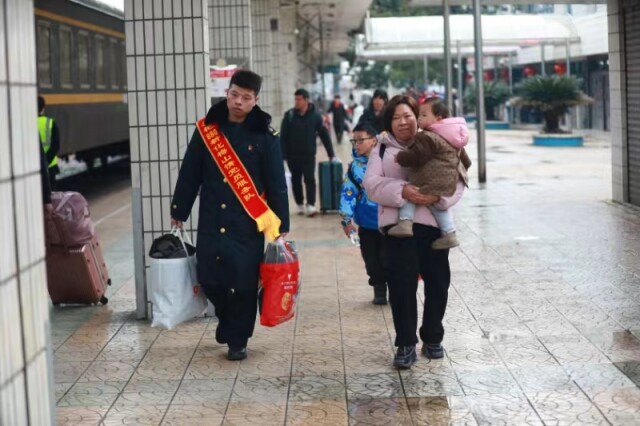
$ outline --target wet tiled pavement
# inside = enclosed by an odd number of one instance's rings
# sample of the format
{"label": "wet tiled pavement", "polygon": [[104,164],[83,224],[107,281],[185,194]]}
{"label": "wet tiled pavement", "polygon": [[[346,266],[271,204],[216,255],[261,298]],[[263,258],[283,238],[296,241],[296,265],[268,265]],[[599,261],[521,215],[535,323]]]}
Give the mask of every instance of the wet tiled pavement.
{"label": "wet tiled pavement", "polygon": [[[172,331],[159,331],[133,318],[134,302],[130,235],[126,233],[126,212],[103,222],[103,233],[124,228],[120,235],[109,234],[107,260],[118,277],[109,305],[98,308],[60,308],[52,311],[58,424],[147,425],[249,425],[253,424],[322,425],[407,425],[640,424],[640,222],[640,210],[610,203],[610,155],[606,135],[589,138],[585,148],[556,149],[532,147],[525,132],[489,133],[487,155],[488,185],[474,183],[455,212],[461,247],[451,251],[452,284],[445,324],[445,359],[430,361],[421,357],[411,370],[399,372],[391,366],[393,329],[390,308],[374,306],[358,252],[341,233],[336,215],[293,219],[293,234],[302,258],[303,284],[297,317],[289,323],[270,329],[258,326],[249,346],[249,358],[241,362],[225,361],[226,348],[214,342],[215,319],[199,318]],[[348,158],[348,146],[339,146],[343,159]]]}

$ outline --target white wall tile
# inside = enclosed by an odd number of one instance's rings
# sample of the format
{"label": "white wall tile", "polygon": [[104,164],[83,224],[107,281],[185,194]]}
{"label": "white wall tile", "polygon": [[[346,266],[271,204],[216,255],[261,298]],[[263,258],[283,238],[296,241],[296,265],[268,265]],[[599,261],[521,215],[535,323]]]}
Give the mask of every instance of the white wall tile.
{"label": "white wall tile", "polygon": [[[11,176],[11,159],[9,145],[10,147],[9,130],[9,126],[0,126],[0,181],[7,179]],[[8,88],[5,84],[0,84],[0,121],[5,123],[9,122]]]}
{"label": "white wall tile", "polygon": [[183,124],[187,122],[186,109],[186,95],[185,90],[176,90],[176,99],[177,121],[178,124]]}
{"label": "white wall tile", "polygon": [[146,126],[148,123],[147,109],[147,105],[146,92],[137,92],[137,103],[139,126]]}
{"label": "white wall tile", "polygon": [[[167,117],[166,92],[160,91],[157,94],[157,110],[158,124],[167,124]],[[165,156],[161,156],[161,158],[166,158]]]}
{"label": "white wall tile", "polygon": [[[130,128],[130,158],[131,162],[135,162],[140,160],[139,153],[139,128]],[[134,187],[140,187],[136,186],[134,183]]]}
{"label": "white wall tile", "polygon": [[133,6],[134,0],[125,0],[124,3],[125,20],[128,21],[132,20],[134,16]]}
{"label": "white wall tile", "polygon": [[[149,127],[148,131],[149,139],[149,161],[159,161],[158,133],[158,127]],[[151,95],[151,93],[148,94]]]}
{"label": "white wall tile", "polygon": [[167,124],[177,124],[176,98],[176,91],[172,90],[166,91],[167,101]]}
{"label": "white wall tile", "polygon": [[154,29],[153,33],[154,45],[154,54],[164,54],[164,45],[165,44],[164,33],[163,34],[164,29],[163,20],[157,20],[153,21],[153,25]]}
{"label": "white wall tile", "polygon": [[164,21],[163,26],[164,24],[164,52],[167,54],[171,54],[175,52],[174,45],[174,37],[173,39],[174,30],[173,21],[169,20],[170,21]]}
{"label": "white wall tile", "polygon": [[156,92],[148,92],[147,112],[148,116],[148,123],[150,126],[154,126],[158,124],[157,115],[157,99]]}
{"label": "white wall tile", "polygon": [[174,57],[175,61],[175,74],[176,88],[179,89],[185,88],[185,77],[186,79],[185,72],[185,55],[177,55]]}
{"label": "white wall tile", "polygon": [[[3,253],[0,257],[0,285],[10,277],[16,274],[15,241],[12,237],[0,238],[0,253]],[[0,185],[0,203],[2,203],[0,207],[0,220],[6,230],[15,230],[14,215],[14,206],[12,192],[11,182],[2,182]],[[13,231],[9,232],[13,236]]]}
{"label": "white wall tile", "polygon": [[134,23],[135,29],[134,35],[135,41],[135,55],[144,55],[144,23],[140,21]]}
{"label": "white wall tile", "polygon": [[153,0],[153,19],[158,20],[162,19],[163,15],[163,0]]}
{"label": "white wall tile", "polygon": [[168,139],[169,153],[169,159],[174,160],[178,160],[182,158],[183,152],[179,148],[178,138],[177,133],[177,126],[168,126],[167,130],[168,136],[167,134]]}
{"label": "white wall tile", "polygon": [[187,108],[186,123],[195,123],[198,119],[198,107],[196,99],[196,89],[186,89],[186,104]]}
{"label": "white wall tile", "polygon": [[183,19],[183,30],[184,38],[183,36],[184,47],[184,51],[190,53],[194,52],[194,48],[193,19]]}
{"label": "white wall tile", "polygon": [[138,126],[138,118],[137,97],[137,93],[129,93],[128,100],[128,104],[129,126]]}
{"label": "white wall tile", "polygon": [[166,89],[165,65],[164,56],[157,56],[154,58],[155,64],[154,63],[155,73],[155,83],[158,90]]}
{"label": "white wall tile", "polygon": [[[149,160],[149,148],[148,127],[139,127],[139,151],[140,161],[145,162]],[[143,194],[149,194],[149,192],[143,192]]]}
{"label": "white wall tile", "polygon": [[182,11],[184,7],[183,0],[173,0],[173,11],[172,16],[176,18],[182,17],[183,15]]}
{"label": "white wall tile", "polygon": [[193,88],[195,85],[195,74],[194,63],[195,57],[194,59],[194,54],[188,54],[184,56],[185,65],[184,63],[185,86],[187,88]]}
{"label": "white wall tile", "polygon": [[175,72],[175,56],[165,56],[165,74],[166,72],[165,80],[166,84],[165,87],[168,89],[176,89]]}
{"label": "white wall tile", "polygon": [[[153,1],[151,0],[143,0],[143,9],[144,19],[153,19]],[[140,1],[142,0],[137,0]]]}
{"label": "white wall tile", "polygon": [[184,53],[184,41],[183,24],[183,20],[174,20],[174,53]]}
{"label": "white wall tile", "polygon": [[145,44],[145,55],[153,55],[155,52],[155,42],[154,38],[155,34],[154,29],[154,21],[144,21],[144,28],[145,34],[144,32]]}
{"label": "white wall tile", "polygon": [[127,86],[129,91],[133,91],[137,90],[136,73],[136,67],[135,65],[136,61],[136,57],[126,57],[127,65]]}

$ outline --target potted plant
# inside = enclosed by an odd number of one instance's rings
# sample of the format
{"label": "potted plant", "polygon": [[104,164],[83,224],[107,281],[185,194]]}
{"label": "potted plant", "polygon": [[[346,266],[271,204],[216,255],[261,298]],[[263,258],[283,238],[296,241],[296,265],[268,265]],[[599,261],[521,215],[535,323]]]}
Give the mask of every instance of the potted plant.
{"label": "potted plant", "polygon": [[[510,95],[508,86],[500,81],[483,82],[484,88],[484,97],[486,117],[486,129],[508,129],[510,124],[506,121],[501,121],[498,116],[499,108],[502,105],[509,99]],[[467,95],[465,97],[465,105],[476,105],[476,94],[475,89],[472,84],[468,89]]]}
{"label": "potted plant", "polygon": [[518,88],[519,95],[511,100],[512,104],[530,107],[541,112],[544,119],[544,126],[540,135],[534,135],[534,144],[548,146],[582,146],[583,138],[560,129],[560,118],[567,113],[571,107],[592,103],[593,99],[585,95],[580,89],[580,81],[574,77],[564,76],[533,76],[524,80]]}

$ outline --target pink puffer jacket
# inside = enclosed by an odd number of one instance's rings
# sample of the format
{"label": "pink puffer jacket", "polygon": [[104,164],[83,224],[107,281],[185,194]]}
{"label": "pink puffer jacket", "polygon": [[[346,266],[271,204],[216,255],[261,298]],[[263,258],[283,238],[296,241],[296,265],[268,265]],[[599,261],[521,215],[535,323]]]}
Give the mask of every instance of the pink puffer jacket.
{"label": "pink puffer jacket", "polygon": [[[397,223],[399,210],[407,202],[402,196],[402,189],[407,183],[408,169],[401,167],[396,161],[396,156],[399,151],[404,149],[393,136],[386,132],[378,136],[378,144],[370,154],[367,168],[363,183],[370,199],[379,204],[378,211],[378,224],[380,228]],[[449,197],[441,197],[440,201],[434,205],[439,209],[446,210],[456,204],[462,197],[464,190],[464,184],[460,179],[457,184],[455,193]],[[436,220],[426,206],[417,206],[415,211],[414,222],[426,225],[437,227]],[[381,161],[379,151],[381,144],[387,145]]]}

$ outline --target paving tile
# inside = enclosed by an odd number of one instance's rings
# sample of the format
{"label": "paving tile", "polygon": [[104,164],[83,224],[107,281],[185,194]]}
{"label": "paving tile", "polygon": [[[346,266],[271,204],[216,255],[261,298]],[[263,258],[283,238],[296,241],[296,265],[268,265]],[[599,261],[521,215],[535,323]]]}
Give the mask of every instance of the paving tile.
{"label": "paving tile", "polygon": [[601,392],[593,396],[593,401],[602,412],[607,419],[613,424],[629,425],[640,423],[640,389],[635,388],[612,389]]}
{"label": "paving tile", "polygon": [[478,425],[464,398],[457,396],[425,396],[423,397],[408,397],[407,402],[414,424],[423,425]]}
{"label": "paving tile", "polygon": [[519,395],[520,391],[519,387],[515,380],[507,369],[503,367],[488,367],[488,368],[469,370],[460,370],[456,368],[456,373],[463,391],[467,395],[509,394]]}
{"label": "paving tile", "polygon": [[226,350],[223,355],[221,352],[220,356],[214,357],[207,357],[195,358],[190,362],[185,374],[185,379],[205,379],[228,378],[235,378],[238,374],[240,363],[236,362],[229,362],[226,358]]}
{"label": "paving tile", "polygon": [[235,426],[259,424],[262,425],[283,425],[285,421],[286,405],[284,402],[280,403],[259,401],[232,402],[228,405],[223,425]]}
{"label": "paving tile", "polygon": [[163,421],[162,425],[180,426],[184,425],[207,426],[219,425],[222,424],[227,404],[208,403],[206,404],[188,404],[190,405],[172,404],[169,408]]}
{"label": "paving tile", "polygon": [[350,425],[395,425],[399,426],[403,425],[412,424],[411,415],[405,398],[388,398],[378,399],[367,398],[363,399],[349,399],[347,405]]}
{"label": "paving tile", "polygon": [[306,425],[347,426],[348,422],[347,405],[345,399],[320,399],[311,401],[290,401],[287,406],[287,410],[286,425]]}
{"label": "paving tile", "polygon": [[544,425],[543,421],[536,413],[525,396],[512,393],[500,394],[468,396],[464,398],[478,424],[495,425]]}
{"label": "paving tile", "polygon": [[129,425],[139,425],[143,426],[160,425],[163,417],[168,408],[167,405],[150,405],[128,406],[120,405],[122,406],[115,406],[110,409],[103,421],[104,426]]}
{"label": "paving tile", "polygon": [[252,401],[259,402],[273,402],[274,404],[281,403],[285,405],[289,391],[289,377],[282,377],[280,378],[238,378],[235,382],[232,393],[231,399],[231,403],[247,403]]}
{"label": "paving tile", "polygon": [[546,391],[528,395],[529,400],[540,417],[547,424],[570,424],[593,425],[606,425],[608,423],[598,408],[584,394],[580,389],[574,386],[573,388],[568,387],[554,391]]}
{"label": "paving tile", "polygon": [[64,426],[82,426],[99,425],[103,417],[109,408],[109,406],[97,407],[83,407],[73,406],[71,407],[58,407],[56,410],[56,415],[57,425]]}

